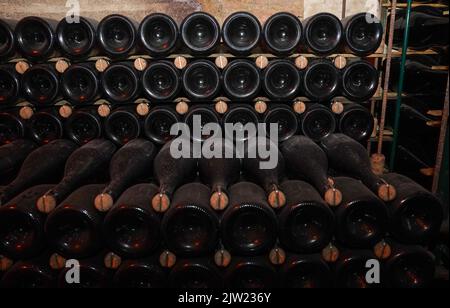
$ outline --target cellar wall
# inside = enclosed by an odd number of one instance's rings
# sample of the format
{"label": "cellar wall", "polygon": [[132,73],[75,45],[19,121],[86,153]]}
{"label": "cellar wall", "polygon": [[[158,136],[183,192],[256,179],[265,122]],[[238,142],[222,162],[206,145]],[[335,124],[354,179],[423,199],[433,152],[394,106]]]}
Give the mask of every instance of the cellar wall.
{"label": "cellar wall", "polygon": [[[340,17],[342,16],[342,4],[344,0],[124,0],[79,0],[81,10],[80,15],[99,20],[110,13],[121,13],[139,21],[149,14],[155,12],[163,12],[173,17],[178,23],[187,15],[195,11],[205,11],[211,13],[221,22],[231,13],[240,10],[252,12],[263,22],[273,13],[281,11],[288,11],[302,18],[307,17],[319,12],[328,11]],[[57,19],[64,17],[67,11],[66,0],[0,0],[0,14],[1,18],[19,19],[26,16],[34,15]],[[379,0],[346,0],[346,15],[369,11],[379,15]]]}

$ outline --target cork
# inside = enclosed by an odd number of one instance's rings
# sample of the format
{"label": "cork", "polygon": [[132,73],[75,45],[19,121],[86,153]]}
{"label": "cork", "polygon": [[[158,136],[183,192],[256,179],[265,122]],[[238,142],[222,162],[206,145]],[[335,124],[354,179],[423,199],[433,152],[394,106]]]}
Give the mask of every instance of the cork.
{"label": "cork", "polygon": [[70,62],[64,59],[60,59],[55,63],[55,67],[56,71],[62,74],[70,67]]}
{"label": "cork", "polygon": [[18,61],[15,65],[15,69],[18,74],[23,75],[30,67],[30,66],[27,62],[23,61]]}
{"label": "cork", "polygon": [[21,107],[19,111],[19,115],[22,119],[27,120],[31,119],[34,114],[34,111],[32,107],[28,106],[23,106],[25,107]]}
{"label": "cork", "polygon": [[371,162],[372,172],[377,175],[379,176],[383,174],[384,172],[385,160],[385,156],[382,154],[378,154],[376,153],[371,156]]}
{"label": "cork", "polygon": [[168,196],[164,193],[159,193],[153,197],[152,202],[152,207],[155,211],[159,213],[163,213],[167,211],[169,209],[171,201]]}
{"label": "cork", "polygon": [[187,113],[189,109],[189,107],[188,103],[184,101],[181,101],[177,103],[176,107],[176,111],[179,115],[183,115]]}
{"label": "cork", "polygon": [[293,109],[295,113],[299,114],[303,114],[306,110],[306,104],[302,101],[301,101],[298,100],[293,103]]}
{"label": "cork", "polygon": [[342,114],[344,110],[344,106],[342,102],[338,101],[334,101],[331,106],[331,109],[333,113],[338,115]]}
{"label": "cork", "polygon": [[378,190],[378,194],[379,198],[385,202],[389,202],[394,200],[395,198],[396,200],[397,193],[395,187],[391,185],[386,183],[379,186]]}
{"label": "cork", "polygon": [[374,248],[374,253],[377,258],[381,260],[384,260],[389,259],[392,253],[392,249],[390,245],[383,240],[375,245]]}
{"label": "cork", "polygon": [[105,104],[101,104],[100,106],[99,104],[97,111],[100,117],[101,117],[105,118],[109,116],[111,112],[111,107],[109,105]]}
{"label": "cork", "polygon": [[228,60],[226,56],[221,55],[215,58],[215,62],[216,66],[220,69],[224,69],[228,64]]}
{"label": "cork", "polygon": [[176,264],[177,258],[172,252],[165,250],[167,251],[162,252],[159,259],[160,265],[165,268],[171,268]]}
{"label": "cork", "polygon": [[136,113],[141,116],[143,117],[147,116],[150,111],[150,105],[147,103],[141,102],[143,103],[138,103],[136,107]]}
{"label": "cork", "polygon": [[68,118],[72,115],[73,111],[73,109],[70,105],[64,104],[66,105],[62,105],[59,109],[59,115],[63,118],[67,119]]}
{"label": "cork", "polygon": [[268,198],[268,202],[271,207],[275,209],[281,208],[285,206],[286,204],[286,197],[284,193],[278,189],[274,189],[269,195]]}
{"label": "cork", "polygon": [[267,67],[269,63],[269,61],[267,57],[265,56],[259,56],[255,59],[255,63],[258,68],[263,69]]}
{"label": "cork", "polygon": [[222,211],[229,206],[229,198],[226,193],[219,191],[218,192],[214,192],[211,196],[210,201],[210,205],[214,210],[218,211]]}
{"label": "cork", "polygon": [[185,68],[187,65],[187,59],[185,57],[181,56],[177,56],[174,60],[174,64],[177,68],[181,70]]}
{"label": "cork", "polygon": [[122,262],[122,258],[114,253],[112,252],[110,252],[106,254],[104,258],[104,264],[106,268],[115,270],[119,268]]}
{"label": "cork", "polygon": [[339,258],[340,253],[337,247],[335,247],[331,242],[328,246],[323,249],[321,254],[323,259],[328,263],[335,263]]}
{"label": "cork", "polygon": [[103,193],[98,195],[97,195],[94,201],[94,205],[97,210],[101,212],[107,212],[113,207],[114,203],[114,201],[111,195]]}
{"label": "cork", "polygon": [[36,206],[38,210],[42,213],[48,214],[53,211],[56,207],[57,206],[57,202],[55,198],[51,195],[43,195],[45,196],[41,196],[37,201]]}
{"label": "cork", "polygon": [[52,254],[49,260],[49,265],[51,269],[56,270],[60,270],[64,268],[66,264],[66,259],[60,255],[56,253]]}
{"label": "cork", "polygon": [[228,110],[228,105],[226,101],[220,100],[215,105],[215,109],[217,113],[221,114],[225,114]]}
{"label": "cork", "polygon": [[307,67],[309,63],[308,59],[304,56],[298,56],[295,60],[295,65],[298,69],[303,70]]}
{"label": "cork", "polygon": [[98,72],[102,73],[103,72],[108,68],[110,64],[108,60],[104,59],[98,59],[95,64],[95,68],[96,68]]}
{"label": "cork", "polygon": [[281,265],[285,263],[286,259],[286,252],[282,249],[277,247],[277,248],[272,249],[269,255],[270,262],[274,265]]}
{"label": "cork", "polygon": [[345,68],[345,67],[347,64],[347,59],[345,57],[341,56],[337,56],[334,60],[333,62],[335,66],[337,69],[341,69]]}
{"label": "cork", "polygon": [[262,102],[261,100],[256,102],[254,107],[256,112],[260,114],[264,114],[266,112],[267,108],[267,103],[263,101]]}
{"label": "cork", "polygon": [[341,191],[334,187],[335,184],[333,179],[332,178],[328,178],[328,183],[330,188],[325,192],[324,197],[325,202],[330,206],[333,207],[339,206],[342,202],[343,197]]}
{"label": "cork", "polygon": [[146,59],[139,57],[138,58],[134,60],[134,65],[135,69],[141,72],[145,70],[148,66],[148,61]]}
{"label": "cork", "polygon": [[218,251],[217,251],[214,256],[214,261],[217,266],[221,268],[225,268],[229,266],[231,262],[232,258],[230,253],[226,250],[222,249]]}

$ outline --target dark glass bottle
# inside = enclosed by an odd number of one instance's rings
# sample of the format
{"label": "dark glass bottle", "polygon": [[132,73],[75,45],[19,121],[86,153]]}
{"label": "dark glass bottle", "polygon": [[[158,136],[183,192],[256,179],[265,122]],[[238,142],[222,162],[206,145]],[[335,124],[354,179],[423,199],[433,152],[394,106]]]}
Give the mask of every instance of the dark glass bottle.
{"label": "dark glass bottle", "polygon": [[328,101],[337,96],[340,90],[341,75],[337,68],[329,60],[316,60],[308,66],[304,74],[303,83],[303,90],[306,96],[307,97],[312,100],[321,102]]}
{"label": "dark glass bottle", "polygon": [[335,209],[337,229],[336,235],[337,239],[347,247],[356,248],[372,248],[383,239],[388,228],[388,210],[385,204],[375,195],[359,181],[351,178],[343,177],[336,177],[335,180],[336,187],[342,192],[342,202],[340,206]]}
{"label": "dark glass bottle", "polygon": [[7,144],[19,139],[23,138],[25,135],[25,126],[23,122],[13,114],[0,112],[0,145]]}
{"label": "dark glass bottle", "polygon": [[89,57],[96,46],[97,42],[95,23],[83,17],[78,16],[79,20],[76,22],[69,22],[67,18],[63,18],[59,23],[56,29],[56,35],[60,50],[68,57],[71,59],[81,59]]}
{"label": "dark glass bottle", "polygon": [[[286,202],[286,198],[279,185],[285,176],[285,164],[284,157],[277,147],[278,146],[268,139],[259,140],[249,142],[249,144],[246,149],[247,151],[242,161],[243,173],[254,182],[259,184],[266,192],[267,196],[267,201],[272,208],[279,208],[284,206]],[[270,151],[266,153],[260,151]]]}
{"label": "dark glass bottle", "polygon": [[396,187],[392,184],[373,173],[372,171],[370,159],[365,148],[361,144],[347,136],[342,134],[332,134],[321,140],[321,145],[327,154],[330,165],[330,167],[339,172],[360,180],[373,192],[378,195],[379,198],[386,202],[394,200],[396,197]]}
{"label": "dark glass bottle", "polygon": [[15,51],[15,36],[12,25],[11,25],[9,20],[4,19],[0,19],[0,63],[1,63],[5,60],[7,60],[14,55]]}
{"label": "dark glass bottle", "polygon": [[[236,155],[235,149],[232,142],[227,139],[216,139],[217,143],[213,143],[210,148],[212,152],[215,152],[215,146],[219,146],[221,149],[221,155],[218,157],[207,158],[203,156],[199,161],[199,174],[202,181],[204,183],[211,187],[212,192],[209,203],[212,208],[216,210],[224,210],[229,204],[228,187],[238,181],[240,177],[241,163],[240,159]],[[233,156],[227,156],[231,154]]]}
{"label": "dark glass bottle", "polygon": [[57,288],[78,288],[82,289],[97,288],[107,288],[111,287],[111,282],[113,275],[111,271],[105,267],[104,262],[104,257],[101,253],[99,255],[84,259],[78,261],[79,267],[78,266],[80,279],[79,283],[69,283],[66,276],[70,276],[70,268],[65,267],[61,270],[57,276]]}
{"label": "dark glass bottle", "polygon": [[28,124],[28,128],[32,139],[40,144],[46,144],[52,141],[62,138],[64,133],[63,125],[61,120],[59,116],[54,112],[50,110],[35,113],[30,120]]}
{"label": "dark glass bottle", "polygon": [[358,104],[350,103],[344,105],[344,111],[339,115],[338,124],[338,131],[346,135],[359,142],[363,142],[368,140],[371,136],[373,132],[374,128],[374,117],[367,108]]}
{"label": "dark glass bottle", "polygon": [[342,21],[344,29],[344,37],[346,45],[346,49],[350,50],[350,52],[358,56],[367,56],[376,52],[380,46],[383,39],[383,35],[384,31],[381,22],[377,17],[370,13],[359,13],[354,15],[346,17]]}
{"label": "dark glass bottle", "polygon": [[136,29],[134,24],[131,20],[124,16],[116,14],[112,14],[102,19],[98,26],[97,33],[97,39],[100,46],[106,54],[113,58],[119,58],[126,57],[134,48],[136,40]]}
{"label": "dark glass bottle", "polygon": [[32,186],[47,183],[54,183],[60,180],[65,163],[68,158],[76,148],[76,145],[71,141],[59,139],[51,142],[38,148],[31,153],[24,162],[15,180],[3,188],[0,192],[0,205],[4,204],[19,193]]}
{"label": "dark glass bottle", "polygon": [[55,186],[47,192],[38,200],[37,205],[38,209],[44,213],[49,213],[76,189],[99,174],[104,173],[116,149],[113,143],[107,140],[101,139],[96,139],[92,141],[74,151],[67,160],[65,167],[64,176],[62,180]]}
{"label": "dark glass bottle", "polygon": [[402,242],[413,244],[427,244],[432,241],[438,236],[444,216],[442,203],[437,198],[424,188],[405,176],[399,174],[391,173],[383,176],[383,178],[397,188],[397,198],[388,204],[391,215],[391,230],[392,235]]}
{"label": "dark glass bottle", "polygon": [[[448,45],[449,27],[449,23],[448,16],[444,15],[441,9],[423,5],[413,8],[410,18],[410,33],[409,46],[407,47],[417,50],[425,50],[434,47],[444,47]],[[394,46],[402,48],[404,34],[406,25],[406,10],[402,10],[397,13],[394,28]]]}
{"label": "dark glass bottle", "polygon": [[259,70],[254,63],[248,60],[234,60],[225,68],[222,74],[223,84],[223,88],[227,96],[234,100],[238,100],[251,101],[259,93],[260,87],[260,81],[261,79]]}
{"label": "dark glass bottle", "polygon": [[67,100],[74,104],[79,104],[90,103],[94,101],[98,95],[99,89],[99,76],[93,63],[83,63],[72,65],[61,75],[61,89],[64,96]]}
{"label": "dark glass bottle", "polygon": [[158,258],[146,258],[144,259],[124,261],[117,271],[114,276],[114,285],[121,288],[165,288],[167,285],[167,275],[159,265],[156,259]]}
{"label": "dark glass bottle", "polygon": [[220,26],[216,19],[211,15],[204,12],[194,12],[186,17],[183,21],[180,27],[181,37],[184,44],[194,55],[205,55],[213,52],[219,43],[220,41]]}
{"label": "dark glass bottle", "polygon": [[288,140],[298,132],[298,119],[297,115],[293,112],[292,108],[284,105],[272,105],[266,113],[264,117],[263,121],[266,125],[268,136],[270,136],[271,130],[271,124],[276,124],[278,127],[278,138],[280,142]]}
{"label": "dark glass bottle", "polygon": [[47,218],[45,225],[45,233],[49,246],[62,256],[66,258],[85,258],[94,255],[99,252],[104,244],[102,229],[103,215],[97,211],[93,205],[95,197],[104,189],[104,185],[93,184],[82,187],[76,190],[55,209]]}
{"label": "dark glass bottle", "polygon": [[334,215],[316,190],[312,186],[305,182],[299,181],[286,181],[280,187],[286,195],[286,207],[282,209],[279,215],[279,238],[283,246],[294,252],[307,254],[312,253],[319,252],[331,241],[334,229]]}
{"label": "dark glass bottle", "polygon": [[222,37],[224,42],[233,54],[242,55],[250,54],[253,49],[259,44],[261,33],[261,26],[257,17],[247,12],[236,12],[227,17],[223,23],[222,32]]}
{"label": "dark glass bottle", "polygon": [[207,134],[203,130],[207,124],[212,124],[210,123],[218,124],[221,122],[217,113],[214,109],[209,106],[204,106],[199,105],[190,109],[190,110],[185,117],[184,122],[189,126],[192,140],[197,141],[203,141],[213,136]]}
{"label": "dark glass bottle", "polygon": [[369,284],[366,279],[366,276],[369,269],[365,266],[368,260],[376,260],[376,257],[371,250],[343,250],[335,266],[335,278],[334,284],[336,288],[348,288],[355,289],[376,288],[381,286],[378,284]]}
{"label": "dark glass bottle", "polygon": [[138,32],[138,36],[141,47],[153,57],[162,57],[167,55],[174,51],[177,47],[179,31],[177,23],[168,15],[159,13],[154,13],[147,16],[141,23]]}
{"label": "dark glass bottle", "polygon": [[41,104],[48,104],[56,100],[60,92],[59,77],[54,67],[50,65],[44,64],[36,65],[27,70],[22,77],[22,92],[25,98],[31,102]]}
{"label": "dark glass bottle", "polygon": [[134,112],[129,111],[126,109],[119,109],[112,112],[104,122],[104,127],[105,137],[106,137],[118,145],[121,146],[129,142],[130,141],[139,137],[141,133],[141,124],[138,118]]}
{"label": "dark glass bottle", "polygon": [[106,98],[116,103],[126,103],[134,100],[139,95],[140,89],[138,72],[136,70],[130,63],[123,62],[113,64],[106,69],[101,76],[101,82],[103,93]]}
{"label": "dark glass bottle", "polygon": [[312,104],[307,104],[307,108],[300,118],[302,134],[315,141],[319,141],[334,133],[336,129],[337,125],[335,116],[329,108],[323,105],[315,103],[310,103]]}
{"label": "dark glass bottle", "polygon": [[304,255],[300,255],[290,254],[282,268],[280,274],[281,285],[286,288],[312,288],[316,289],[321,288],[328,288],[331,286],[332,276],[331,270],[327,263],[323,260],[320,254]]}
{"label": "dark glass bottle", "polygon": [[165,61],[158,61],[150,64],[142,75],[142,86],[145,94],[151,101],[170,102],[175,98],[181,87],[180,78],[178,70],[171,62]]}
{"label": "dark glass bottle", "polygon": [[4,275],[0,283],[0,287],[10,289],[14,289],[18,288],[23,289],[35,289],[54,288],[56,285],[56,279],[55,274],[48,265],[48,255],[44,253],[43,255],[29,260],[20,261],[14,264]]}
{"label": "dark glass bottle", "polygon": [[347,66],[344,70],[342,77],[342,91],[344,96],[350,100],[356,102],[363,102],[373,97],[378,90],[379,76],[377,69],[373,65],[368,62],[364,61],[355,61]]}
{"label": "dark glass bottle", "polygon": [[278,279],[276,270],[265,257],[254,257],[250,258],[236,258],[227,270],[224,277],[226,288],[247,289],[272,289],[278,287]]}
{"label": "dark glass bottle", "polygon": [[22,18],[15,28],[15,32],[16,46],[19,52],[26,58],[32,61],[41,61],[51,56],[54,52],[56,41],[56,37],[54,29],[56,26],[57,22],[53,20],[49,20],[33,16]]}
{"label": "dark glass bottle", "polygon": [[305,27],[305,38],[307,46],[313,53],[320,55],[326,55],[331,54],[339,48],[343,35],[343,27],[341,22],[335,15],[328,13],[320,13],[308,18],[304,21]]}
{"label": "dark glass bottle", "polygon": [[26,158],[32,151],[36,149],[36,144],[30,140],[24,139],[18,139],[4,145],[0,147],[0,174],[2,174],[0,181],[0,185],[9,183],[16,176],[19,169],[21,165]]}
{"label": "dark glass bottle", "polygon": [[265,44],[270,51],[279,56],[289,55],[295,52],[303,39],[303,26],[297,16],[287,12],[281,12],[273,15],[264,23],[263,33]]}
{"label": "dark glass bottle", "polygon": [[386,279],[388,282],[388,286],[394,288],[421,288],[430,287],[435,277],[435,258],[433,254],[420,246],[407,246],[392,242],[391,245],[392,253],[390,258],[386,262]]}
{"label": "dark glass bottle", "polygon": [[233,104],[222,118],[222,125],[225,129],[226,138],[238,141],[239,142],[245,141],[251,138],[256,136],[256,132],[253,132],[248,129],[248,124],[253,125],[257,129],[259,121],[259,116],[253,108],[247,105],[241,104]]}
{"label": "dark glass bottle", "polygon": [[156,248],[160,241],[160,218],[150,205],[153,197],[158,191],[158,187],[152,184],[138,184],[127,189],[115,203],[114,207],[109,211],[105,218],[103,225],[103,229],[108,247],[115,253],[121,256],[129,258],[137,258],[146,256],[152,253]]}
{"label": "dark glass bottle", "polygon": [[341,193],[334,185],[334,181],[328,174],[328,160],[325,153],[314,141],[307,137],[301,136],[295,136],[281,145],[281,150],[286,160],[287,168],[293,178],[305,180],[313,185],[321,195],[324,200],[331,206],[335,206],[340,204],[342,198]]}
{"label": "dark glass bottle", "polygon": [[195,60],[186,67],[183,72],[182,79],[183,88],[185,92],[192,100],[204,102],[210,100],[215,97],[220,89],[220,73],[218,69],[211,61],[205,60]]}
{"label": "dark glass bottle", "polygon": [[300,90],[302,78],[299,71],[291,61],[287,60],[275,60],[270,62],[263,72],[263,81],[262,85],[265,92],[271,99],[275,100],[288,101],[294,98]]}
{"label": "dark glass bottle", "polygon": [[175,138],[176,136],[170,134],[172,126],[180,121],[179,117],[175,110],[171,107],[167,106],[158,106],[152,109],[151,109],[145,120],[144,127],[144,132],[147,138],[158,144],[164,144]]}
{"label": "dark glass bottle", "polygon": [[157,150],[152,142],[142,139],[134,139],[126,144],[113,155],[109,165],[109,174],[110,181],[104,191],[96,198],[95,203],[96,208],[101,211],[107,211],[112,207],[118,197],[130,186],[136,181],[141,180],[151,174],[153,163]]}
{"label": "dark glass bottle", "polygon": [[201,258],[189,259],[179,261],[172,270],[169,276],[169,284],[171,288],[182,289],[218,289],[223,287],[222,277],[219,271],[216,267],[210,260]]}
{"label": "dark glass bottle", "polygon": [[196,257],[205,256],[213,252],[218,244],[219,220],[217,215],[210,206],[210,202],[211,190],[205,185],[198,183],[191,183],[180,187],[174,194],[171,207],[164,216],[162,223],[162,232],[168,249],[176,255],[184,257]]}
{"label": "dark glass bottle", "polygon": [[32,187],[27,189],[4,205],[0,207],[0,250],[4,256],[14,260],[23,260],[38,256],[44,248],[46,244],[44,232],[45,215],[39,212],[35,205],[38,198],[53,186],[45,184]]}
{"label": "dark glass bottle", "polygon": [[232,186],[229,190],[230,198],[230,205],[223,215],[221,223],[221,231],[223,243],[228,250],[234,255],[247,256],[261,255],[268,252],[275,244],[277,236],[277,220],[274,212],[267,203],[267,199],[264,191],[258,186],[252,183],[246,182],[242,182]]}
{"label": "dark glass bottle", "polygon": [[76,110],[64,124],[67,137],[74,141],[76,144],[82,145],[87,143],[102,136],[102,124],[98,116],[94,113],[87,110]]}
{"label": "dark glass bottle", "polygon": [[[165,144],[155,158],[153,167],[155,179],[159,182],[159,192],[154,197],[152,201],[152,205],[154,209],[160,212],[165,212],[170,207],[172,195],[176,189],[184,183],[189,182],[190,179],[195,176],[195,172],[197,168],[197,160],[192,158],[191,154],[191,158],[177,157],[177,158],[172,155],[172,150],[171,148],[174,141]],[[183,149],[183,144],[175,145],[176,149],[186,151],[186,149]],[[187,145],[191,146],[188,140]]]}
{"label": "dark glass bottle", "polygon": [[13,65],[0,65],[0,107],[5,106],[11,104],[11,105],[17,103],[21,95],[21,80]]}

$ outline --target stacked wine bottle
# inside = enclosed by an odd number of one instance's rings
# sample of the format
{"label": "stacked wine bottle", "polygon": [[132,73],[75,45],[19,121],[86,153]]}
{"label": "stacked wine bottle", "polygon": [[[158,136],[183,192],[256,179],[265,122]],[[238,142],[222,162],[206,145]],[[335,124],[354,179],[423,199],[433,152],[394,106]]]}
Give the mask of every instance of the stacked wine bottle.
{"label": "stacked wine bottle", "polygon": [[[442,206],[439,200],[415,182],[399,174],[374,175],[366,149],[361,144],[369,139],[374,129],[373,117],[365,103],[377,92],[379,75],[367,56],[379,50],[384,30],[374,16],[362,13],[341,20],[328,13],[318,14],[302,21],[290,13],[275,13],[262,26],[256,17],[246,12],[233,13],[221,27],[214,17],[204,12],[197,12],[186,17],[180,26],[165,14],[151,14],[139,24],[121,15],[106,16],[100,23],[84,18],[75,23],[28,17],[18,22],[0,21],[0,31],[7,40],[0,42],[0,137],[0,231],[0,274],[2,287],[195,287],[264,288],[287,287],[424,287],[432,282],[435,269],[433,255],[428,251],[438,235],[443,218]],[[243,134],[242,140],[227,140],[223,136],[192,138],[186,143],[202,143],[224,153],[238,153],[235,141],[245,143],[244,155],[230,158],[175,158],[172,151],[177,141],[171,131],[172,125],[182,122],[193,128],[195,115],[201,115],[201,127],[209,123],[234,124],[243,129],[249,123],[277,123],[280,144],[273,144],[277,160],[275,168],[260,169],[267,157],[246,155],[255,151],[250,136]],[[366,281],[367,260],[380,261],[382,278],[379,285]],[[79,263],[81,283],[70,284],[66,275],[74,259]],[[345,57],[332,55],[339,52],[355,54],[348,64]]]}

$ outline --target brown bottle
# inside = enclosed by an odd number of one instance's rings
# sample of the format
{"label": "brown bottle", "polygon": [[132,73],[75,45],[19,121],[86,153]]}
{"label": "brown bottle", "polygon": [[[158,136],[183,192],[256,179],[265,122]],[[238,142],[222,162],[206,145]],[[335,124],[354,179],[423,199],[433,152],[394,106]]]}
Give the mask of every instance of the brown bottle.
{"label": "brown bottle", "polygon": [[365,148],[359,143],[346,135],[340,134],[332,134],[321,140],[321,145],[328,157],[330,167],[337,171],[360,180],[373,192],[379,196],[385,202],[394,200],[396,197],[396,190],[394,186],[382,178],[376,175],[372,172],[370,159]]}
{"label": "brown bottle", "polygon": [[109,163],[109,172],[111,180],[105,189],[100,195],[96,197],[95,206],[99,211],[108,211],[113,205],[122,192],[136,181],[147,175],[151,174],[154,159],[156,155],[156,147],[149,141],[142,139],[134,139],[125,145],[116,152]]}
{"label": "brown bottle", "polygon": [[[234,146],[229,140],[223,139],[216,139],[217,142],[211,144],[211,151],[214,151],[215,146],[220,146],[222,155],[218,158],[208,158],[202,157],[199,161],[199,170],[201,181],[211,187],[212,192],[209,203],[212,208],[216,210],[224,210],[229,204],[229,197],[227,191],[229,186],[235,183],[239,180],[241,163],[240,159],[236,158]],[[227,158],[226,153],[232,154],[232,158]]]}
{"label": "brown bottle", "polygon": [[167,275],[158,263],[158,257],[152,256],[147,258],[135,260],[127,260],[123,262],[117,271],[114,276],[114,286],[122,288],[165,288],[167,285]]}
{"label": "brown bottle", "polygon": [[37,208],[43,213],[49,213],[74,190],[83,185],[85,181],[89,180],[106,169],[116,149],[115,145],[111,142],[103,139],[96,139],[81,147],[75,151],[73,153],[68,159],[66,163],[64,175],[62,181],[42,196],[36,203]]}
{"label": "brown bottle", "polygon": [[322,258],[320,254],[300,255],[290,254],[282,268],[280,274],[280,283],[282,287],[287,288],[329,288],[332,280],[332,273],[329,266]]}
{"label": "brown bottle", "polygon": [[14,180],[0,191],[0,206],[22,191],[34,185],[37,185],[45,183],[53,183],[57,181],[61,178],[61,172],[64,168],[65,163],[68,158],[76,148],[76,146],[73,142],[66,140],[56,140],[46,145],[40,147],[31,153],[24,162],[15,180]]}
{"label": "brown bottle", "polygon": [[271,289],[277,287],[278,285],[277,273],[275,269],[265,257],[253,257],[251,258],[236,258],[227,270],[225,277],[225,285],[227,288],[248,289]]}
{"label": "brown bottle", "polygon": [[315,143],[309,138],[302,136],[295,136],[284,142],[281,147],[281,150],[286,160],[287,169],[291,171],[291,175],[297,179],[303,179],[312,184],[320,193],[329,206],[335,206],[339,205],[342,199],[342,193],[335,187],[333,178],[328,175],[328,159],[324,151]]}
{"label": "brown bottle", "polygon": [[220,273],[215,265],[211,260],[204,258],[195,258],[193,259],[187,259],[179,261],[172,270],[169,276],[169,284],[171,288],[184,289],[216,289],[222,287],[222,278]]}
{"label": "brown bottle", "polygon": [[33,142],[29,140],[25,139],[20,139],[12,142],[6,145],[0,146],[0,174],[2,174],[0,181],[0,185],[9,183],[13,179],[21,165],[26,158],[32,151],[36,149],[37,145]]}
{"label": "brown bottle", "polygon": [[334,283],[336,288],[348,288],[355,289],[376,288],[381,286],[378,284],[370,284],[367,282],[366,275],[369,269],[366,266],[367,261],[373,259],[377,258],[371,250],[342,250],[339,259],[335,265],[335,272]]}

